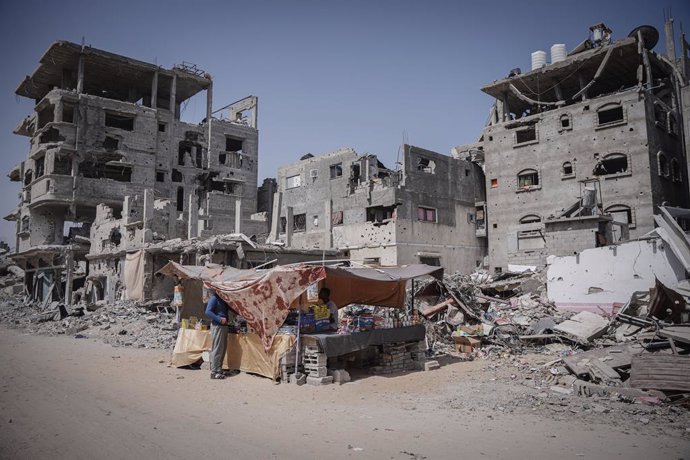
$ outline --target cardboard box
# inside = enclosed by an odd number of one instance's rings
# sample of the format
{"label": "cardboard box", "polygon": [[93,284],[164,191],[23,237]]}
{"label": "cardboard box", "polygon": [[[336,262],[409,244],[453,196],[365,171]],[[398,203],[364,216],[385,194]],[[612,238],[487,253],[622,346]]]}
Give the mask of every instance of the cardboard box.
{"label": "cardboard box", "polygon": [[475,349],[480,348],[481,344],[481,340],[476,338],[464,336],[458,336],[454,337],[455,345],[455,351],[461,353],[472,353]]}

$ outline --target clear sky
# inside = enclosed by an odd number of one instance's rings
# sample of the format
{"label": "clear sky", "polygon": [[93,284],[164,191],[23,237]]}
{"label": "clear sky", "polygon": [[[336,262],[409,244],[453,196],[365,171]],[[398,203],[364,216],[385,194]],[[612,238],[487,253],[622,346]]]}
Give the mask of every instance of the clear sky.
{"label": "clear sky", "polygon": [[[379,155],[386,166],[393,168],[401,142],[448,154],[453,146],[475,141],[486,121],[493,100],[479,90],[481,86],[506,76],[513,67],[529,70],[531,51],[548,50],[553,43],[565,43],[569,51],[589,35],[589,26],[602,21],[613,30],[614,39],[623,38],[635,27],[646,23],[657,27],[661,36],[655,51],[664,52],[663,9],[671,9],[678,37],[682,23],[690,30],[690,0],[635,1],[505,1],[475,2],[422,0],[274,1],[248,0],[243,1],[181,0],[152,1],[0,0],[0,45],[3,57],[0,78],[0,145],[2,149],[0,189],[0,218],[18,204],[19,183],[10,183],[5,174],[28,154],[28,139],[11,133],[33,107],[33,101],[14,95],[17,85],[36,68],[39,58],[54,40],[67,40],[88,45],[168,67],[183,61],[193,62],[214,76],[214,109],[251,94],[259,97],[259,184],[266,177],[275,177],[278,166],[297,161],[304,153],[322,154],[344,146]],[[205,95],[190,100],[182,116],[187,121],[199,121],[205,114]],[[14,224],[0,221],[0,238],[14,246]]]}

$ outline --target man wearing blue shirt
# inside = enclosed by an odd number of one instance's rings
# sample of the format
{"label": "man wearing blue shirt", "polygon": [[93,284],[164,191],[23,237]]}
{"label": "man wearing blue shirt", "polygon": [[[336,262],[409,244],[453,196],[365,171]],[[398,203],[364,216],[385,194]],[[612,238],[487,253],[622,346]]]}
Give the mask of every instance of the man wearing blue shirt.
{"label": "man wearing blue shirt", "polygon": [[205,314],[212,322],[211,327],[212,343],[212,347],[210,355],[211,379],[225,379],[222,367],[227,348],[227,340],[228,328],[227,330],[229,308],[226,302],[222,299],[214,292],[209,299],[206,306]]}

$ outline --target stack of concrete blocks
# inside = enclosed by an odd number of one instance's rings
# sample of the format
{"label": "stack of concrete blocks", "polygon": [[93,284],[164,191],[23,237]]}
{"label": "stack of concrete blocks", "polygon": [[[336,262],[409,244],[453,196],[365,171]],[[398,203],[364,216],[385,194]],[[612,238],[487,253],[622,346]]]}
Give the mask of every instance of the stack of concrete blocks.
{"label": "stack of concrete blocks", "polygon": [[385,344],[381,346],[381,353],[379,357],[377,365],[371,368],[371,372],[377,374],[389,374],[420,369],[425,359],[424,352],[425,347],[423,342],[415,342],[407,343],[403,342],[401,343]]}
{"label": "stack of concrete blocks", "polygon": [[305,346],[303,356],[303,363],[304,371],[307,375],[307,383],[313,385],[318,385],[329,384],[333,382],[333,377],[328,375],[327,362],[327,358],[326,354],[321,352],[317,347]]}
{"label": "stack of concrete blocks", "polygon": [[295,373],[296,348],[294,347],[283,355],[282,355],[280,359],[281,381],[286,383],[288,380],[288,376]]}

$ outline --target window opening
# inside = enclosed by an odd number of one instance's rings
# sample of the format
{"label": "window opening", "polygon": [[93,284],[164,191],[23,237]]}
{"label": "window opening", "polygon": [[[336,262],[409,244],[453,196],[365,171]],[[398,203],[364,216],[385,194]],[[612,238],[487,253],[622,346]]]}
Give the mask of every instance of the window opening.
{"label": "window opening", "polygon": [[63,108],[62,121],[66,123],[73,123],[74,121],[74,105],[70,104],[67,104],[63,103]]}
{"label": "window opening", "polygon": [[418,221],[429,222],[436,222],[437,215],[436,213],[436,209],[424,207],[417,207],[417,215]]}
{"label": "window opening", "polygon": [[184,211],[184,188],[182,187],[178,187],[177,190],[177,194],[176,201],[177,211],[180,212]]}
{"label": "window opening", "polygon": [[431,174],[435,174],[435,163],[434,161],[427,158],[420,157],[419,156],[417,169],[420,171]]}
{"label": "window opening", "polygon": [[519,144],[534,141],[536,140],[536,129],[535,125],[530,127],[525,128],[515,131],[516,139],[516,143]]}
{"label": "window opening", "polygon": [[595,165],[594,175],[606,175],[624,173],[628,171],[628,160],[626,155],[620,154],[611,154],[606,157]]}
{"label": "window opening", "polygon": [[290,189],[300,187],[301,185],[301,177],[299,174],[297,175],[290,176],[286,178],[286,189]]}
{"label": "window opening", "polygon": [[421,256],[419,256],[419,260],[421,264],[422,264],[433,266],[441,266],[440,259],[439,257]]}
{"label": "window opening", "polygon": [[370,207],[366,209],[367,217],[367,221],[377,223],[386,223],[394,217],[395,210],[395,206],[376,206],[374,207]]}
{"label": "window opening", "polygon": [[538,172],[532,169],[528,169],[521,172],[518,176],[518,188],[527,188],[534,187],[539,185],[539,179]]}
{"label": "window opening", "polygon": [[663,177],[668,177],[669,175],[669,167],[668,162],[666,157],[663,153],[659,153],[658,155],[658,159],[659,175]]}
{"label": "window opening", "polygon": [[597,113],[598,119],[598,124],[603,125],[620,121],[624,120],[623,108],[619,106],[608,109],[601,110]]}
{"label": "window opening", "polygon": [[173,168],[171,178],[172,182],[182,182],[183,178],[183,177],[182,173],[178,170]]}
{"label": "window opening", "polygon": [[293,231],[299,232],[300,231],[305,231],[306,229],[306,214],[298,214],[293,216]]}
{"label": "window opening", "polygon": [[334,226],[343,224],[343,211],[337,211],[332,213],[332,225]]}
{"label": "window opening", "polygon": [[330,168],[330,178],[333,179],[337,178],[342,176],[342,163],[337,163],[339,164],[331,165]]}
{"label": "window opening", "polygon": [[565,175],[573,175],[573,166],[571,162],[564,162],[562,166],[562,174]]}
{"label": "window opening", "polygon": [[103,148],[107,151],[114,151],[118,149],[119,145],[119,140],[115,138],[110,136],[106,136],[103,142]]}
{"label": "window opening", "polygon": [[134,131],[134,116],[116,114],[112,113],[106,112],[105,119],[105,127],[111,127],[116,128],[128,131]]}
{"label": "window opening", "polygon": [[156,182],[164,182],[165,180],[165,172],[163,171],[156,171]]}
{"label": "window opening", "polygon": [[225,150],[229,152],[242,152],[243,150],[243,140],[237,138],[226,136],[226,145]]}

